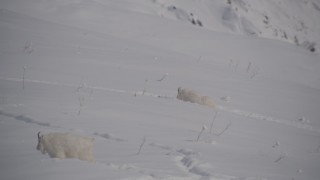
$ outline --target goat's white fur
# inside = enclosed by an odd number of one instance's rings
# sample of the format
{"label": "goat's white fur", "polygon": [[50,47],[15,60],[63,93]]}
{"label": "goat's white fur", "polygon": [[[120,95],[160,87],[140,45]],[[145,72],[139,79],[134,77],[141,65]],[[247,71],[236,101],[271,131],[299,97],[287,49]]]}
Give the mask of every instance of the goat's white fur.
{"label": "goat's white fur", "polygon": [[203,96],[201,95],[197,92],[193,90],[179,87],[178,90],[178,92],[177,99],[188,102],[195,103],[202,105],[209,106],[207,107],[215,108],[215,104],[211,99],[211,98],[207,96]]}
{"label": "goat's white fur", "polygon": [[92,150],[94,139],[95,138],[83,137],[78,135],[74,135],[69,133],[57,133],[59,132],[49,133],[44,135],[40,135],[40,131],[38,134],[38,141],[37,150],[41,151],[44,154],[48,153],[50,157],[55,158],[63,159],[68,158],[76,158],[82,160],[93,162],[95,161],[93,156],[92,154]]}

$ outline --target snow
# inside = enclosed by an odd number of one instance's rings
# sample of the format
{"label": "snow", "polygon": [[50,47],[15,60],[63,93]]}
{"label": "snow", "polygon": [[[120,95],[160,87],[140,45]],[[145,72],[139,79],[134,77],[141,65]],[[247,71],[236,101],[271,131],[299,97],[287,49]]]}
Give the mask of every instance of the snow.
{"label": "snow", "polygon": [[[1,179],[110,179],[133,180],[218,180],[290,180],[295,179],[318,180],[320,176],[320,140],[320,86],[319,35],[320,25],[318,21],[320,2],[315,0],[258,1],[240,0],[231,2],[214,0],[190,1],[139,0],[135,1],[121,0],[72,0],[67,1],[53,0],[12,0],[0,2],[0,136],[0,175]],[[95,138],[94,148],[95,164],[75,159],[62,160],[49,157],[36,150],[38,131],[45,132],[67,132]],[[178,87],[190,88],[212,98],[218,106],[214,109],[176,99]],[[302,42],[315,43],[315,52],[311,52]],[[298,37],[299,43],[294,43],[294,36]]]}

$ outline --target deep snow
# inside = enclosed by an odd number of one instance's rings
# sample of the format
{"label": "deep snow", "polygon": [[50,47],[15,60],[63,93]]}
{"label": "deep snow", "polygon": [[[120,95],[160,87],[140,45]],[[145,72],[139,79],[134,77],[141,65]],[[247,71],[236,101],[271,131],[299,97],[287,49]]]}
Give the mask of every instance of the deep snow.
{"label": "deep snow", "polygon": [[[70,1],[48,0],[12,0],[0,2],[0,136],[0,175],[1,179],[161,179],[201,179],[246,180],[259,179],[282,180],[318,180],[320,176],[320,110],[320,59],[317,51],[313,53],[268,32],[259,22],[264,15],[270,17],[270,28],[286,31],[291,39],[297,31],[292,27],[296,21],[290,18],[292,13],[308,27],[299,38],[313,42],[319,42],[318,6],[320,1],[260,1],[232,1],[231,6],[225,1],[179,1],[141,0],[137,1],[119,0],[76,0]],[[97,163],[90,163],[74,159],[68,160],[53,159],[36,151],[37,131],[46,132],[69,132],[95,138],[94,153]],[[217,105],[216,109],[180,101],[176,98],[178,86],[194,89],[213,98]],[[202,26],[193,24],[192,19],[202,21]],[[304,13],[299,13],[295,8],[300,6]],[[203,126],[208,128],[199,136]],[[264,33],[255,35],[251,31]]]}

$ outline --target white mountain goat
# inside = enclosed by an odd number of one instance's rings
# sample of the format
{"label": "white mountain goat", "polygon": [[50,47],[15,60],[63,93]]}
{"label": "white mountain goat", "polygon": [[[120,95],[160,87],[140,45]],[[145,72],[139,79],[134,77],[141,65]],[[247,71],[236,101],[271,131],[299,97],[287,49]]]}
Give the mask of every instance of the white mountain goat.
{"label": "white mountain goat", "polygon": [[178,92],[177,99],[188,102],[195,103],[202,105],[209,106],[207,107],[215,108],[215,104],[211,99],[211,98],[207,96],[203,96],[201,95],[197,92],[193,90],[179,87],[178,90]]}
{"label": "white mountain goat", "polygon": [[68,158],[76,158],[82,160],[91,162],[95,162],[94,158],[92,154],[92,150],[94,139],[95,138],[84,137],[67,133],[60,133],[56,132],[42,135],[41,136],[39,131],[38,134],[38,139],[37,150],[41,151],[43,155],[44,154],[48,153],[50,157],[55,158],[63,159]]}

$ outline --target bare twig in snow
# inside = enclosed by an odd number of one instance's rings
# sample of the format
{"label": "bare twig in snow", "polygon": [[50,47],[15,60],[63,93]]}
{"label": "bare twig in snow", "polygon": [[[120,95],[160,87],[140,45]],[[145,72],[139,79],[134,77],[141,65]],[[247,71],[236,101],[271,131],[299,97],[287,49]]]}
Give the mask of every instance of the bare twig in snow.
{"label": "bare twig in snow", "polygon": [[251,72],[250,71],[252,64],[250,61],[247,68],[247,72]]}
{"label": "bare twig in snow", "polygon": [[218,113],[218,111],[215,111],[215,114],[212,120],[210,127],[210,134],[212,134],[213,126],[213,125]]}
{"label": "bare twig in snow", "polygon": [[235,67],[235,73],[237,70],[239,65],[239,61],[237,61]]}
{"label": "bare twig in snow", "polygon": [[168,75],[168,73],[164,74],[159,80],[156,80],[160,82],[163,81]]}
{"label": "bare twig in snow", "polygon": [[137,155],[139,155],[146,141],[146,137],[144,136],[141,144],[140,145],[139,149],[137,153]]}
{"label": "bare twig in snow", "polygon": [[23,90],[25,87],[25,78],[26,68],[28,67],[24,66],[23,69]]}
{"label": "bare twig in snow", "polygon": [[280,162],[280,161],[286,157],[286,154],[281,154],[279,158],[274,161],[276,163]]}
{"label": "bare twig in snow", "polygon": [[231,122],[219,133],[213,135],[220,136],[229,129],[229,127],[233,124]]}
{"label": "bare twig in snow", "polygon": [[33,53],[34,50],[32,42],[27,42],[25,46],[24,47],[24,51],[25,53],[29,53],[29,54]]}
{"label": "bare twig in snow", "polygon": [[202,129],[199,134],[196,141],[198,142],[202,134],[207,128],[204,124],[202,127]]}
{"label": "bare twig in snow", "polygon": [[258,70],[260,69],[256,68],[251,72],[250,78],[253,79],[257,74],[258,76]]}
{"label": "bare twig in snow", "polygon": [[78,98],[79,102],[79,106],[78,115],[79,116],[84,106],[85,97],[84,99],[84,97],[80,97]]}

